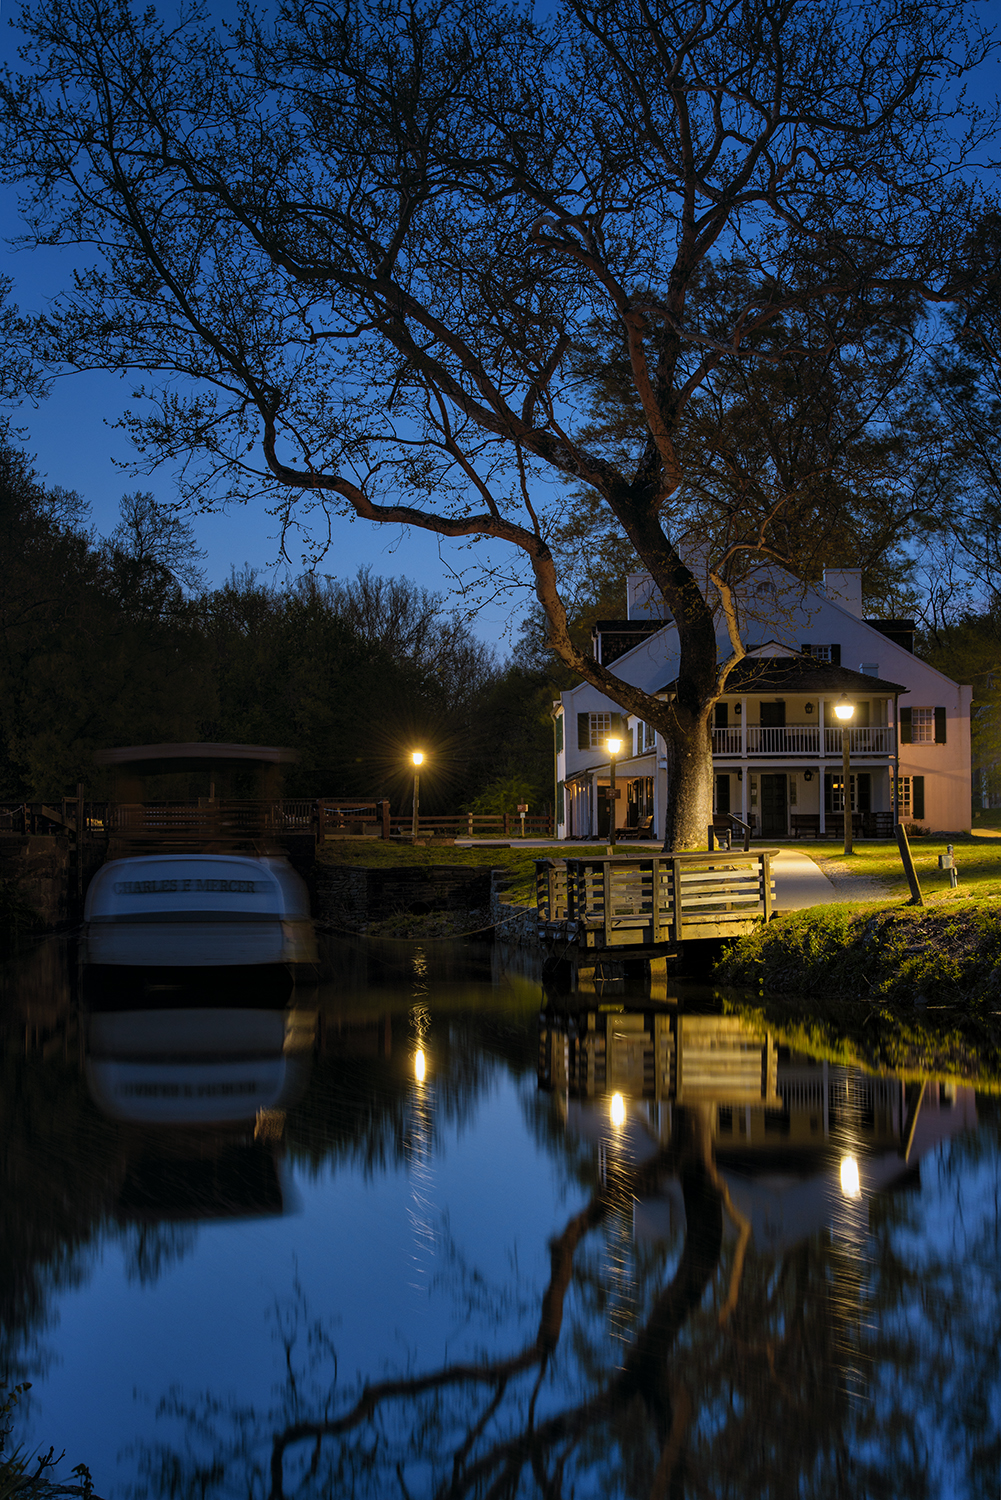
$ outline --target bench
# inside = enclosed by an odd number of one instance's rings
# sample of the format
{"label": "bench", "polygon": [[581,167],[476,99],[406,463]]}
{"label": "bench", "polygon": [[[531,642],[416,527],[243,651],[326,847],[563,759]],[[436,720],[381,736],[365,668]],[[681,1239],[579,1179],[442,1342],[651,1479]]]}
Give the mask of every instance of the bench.
{"label": "bench", "polygon": [[627,827],[616,830],[616,837],[618,841],[629,839],[645,839],[654,837],[653,828],[653,814],[644,817],[635,827]]}
{"label": "bench", "polygon": [[819,831],[820,823],[819,814],[799,814],[794,812],[790,814],[791,834],[794,838],[807,835],[815,838],[819,837]]}

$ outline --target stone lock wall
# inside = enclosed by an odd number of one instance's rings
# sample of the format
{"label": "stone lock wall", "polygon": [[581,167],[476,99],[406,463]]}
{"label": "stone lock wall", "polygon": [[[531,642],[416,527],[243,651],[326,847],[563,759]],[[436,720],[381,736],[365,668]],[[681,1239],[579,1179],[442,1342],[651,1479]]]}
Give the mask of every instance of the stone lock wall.
{"label": "stone lock wall", "polygon": [[323,865],[317,866],[315,874],[314,917],[321,928],[358,930],[366,924],[404,913],[427,911],[466,911],[491,907],[491,867],[432,865],[424,868],[410,866],[375,868]]}

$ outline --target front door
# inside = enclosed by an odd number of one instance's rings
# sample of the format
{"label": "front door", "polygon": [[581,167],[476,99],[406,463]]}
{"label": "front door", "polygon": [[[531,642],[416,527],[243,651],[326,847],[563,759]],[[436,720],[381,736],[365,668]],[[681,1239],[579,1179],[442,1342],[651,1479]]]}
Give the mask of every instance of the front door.
{"label": "front door", "polygon": [[787,777],[785,773],[761,774],[760,779],[761,787],[762,837],[786,837],[788,832],[787,811]]}

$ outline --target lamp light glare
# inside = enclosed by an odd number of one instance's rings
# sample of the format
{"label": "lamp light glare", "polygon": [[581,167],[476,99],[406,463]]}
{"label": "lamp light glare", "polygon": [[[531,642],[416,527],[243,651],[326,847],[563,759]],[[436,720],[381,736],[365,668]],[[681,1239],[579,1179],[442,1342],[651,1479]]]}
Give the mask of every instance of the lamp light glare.
{"label": "lamp light glare", "polygon": [[610,1103],[610,1117],[613,1127],[619,1129],[625,1124],[626,1113],[625,1102],[621,1093],[613,1093]]}
{"label": "lamp light glare", "polygon": [[423,763],[424,755],[422,751],[414,751],[412,754],[412,761],[415,766],[419,766]]}
{"label": "lamp light glare", "polygon": [[613,756],[618,754],[622,746],[622,739],[615,737],[607,739],[606,744],[609,754]]}
{"label": "lamp light glare", "polygon": [[840,1184],[843,1195],[848,1198],[855,1199],[861,1197],[859,1166],[857,1159],[849,1154],[841,1158],[840,1169]]}
{"label": "lamp light glare", "polygon": [[426,1057],[423,1049],[418,1048],[415,1054],[414,1061],[414,1072],[416,1081],[420,1083],[424,1082],[426,1075]]}
{"label": "lamp light glare", "polygon": [[850,702],[845,694],[842,694],[839,700],[834,706],[834,712],[836,716],[841,722],[845,723],[851,720],[854,714],[855,708],[854,704]]}

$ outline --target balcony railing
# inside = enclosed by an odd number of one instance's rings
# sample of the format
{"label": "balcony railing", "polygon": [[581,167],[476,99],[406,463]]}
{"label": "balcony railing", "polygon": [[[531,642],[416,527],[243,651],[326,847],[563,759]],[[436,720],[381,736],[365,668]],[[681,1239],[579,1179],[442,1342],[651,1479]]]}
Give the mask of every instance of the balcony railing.
{"label": "balcony railing", "polygon": [[[746,729],[746,754],[750,756],[767,755],[807,755],[817,757],[821,755],[820,726],[807,724],[793,724],[782,727],[767,727],[748,725]],[[859,727],[849,730],[849,749],[851,755],[887,755],[893,752],[893,729],[889,727]],[[713,755],[718,756],[738,756],[744,753],[741,726],[713,729]],[[824,729],[824,754],[829,756],[840,755],[842,750],[842,729],[838,727]]]}

